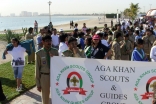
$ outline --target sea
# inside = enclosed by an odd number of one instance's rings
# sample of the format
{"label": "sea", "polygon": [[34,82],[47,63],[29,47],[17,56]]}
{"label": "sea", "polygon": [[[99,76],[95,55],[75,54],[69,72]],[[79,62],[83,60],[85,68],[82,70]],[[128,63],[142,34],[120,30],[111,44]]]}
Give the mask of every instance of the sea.
{"label": "sea", "polygon": [[[35,19],[38,23],[38,27],[48,26],[47,25],[49,24],[50,20],[49,21],[49,16],[39,16],[35,17],[0,17],[0,31],[4,31],[6,28],[6,30],[9,29],[14,30],[18,29],[22,29],[23,26],[23,28],[34,27],[34,25]],[[77,21],[86,20],[94,18],[98,18],[94,16],[51,16],[51,20],[53,25],[60,25],[70,23],[70,21],[77,22]]]}

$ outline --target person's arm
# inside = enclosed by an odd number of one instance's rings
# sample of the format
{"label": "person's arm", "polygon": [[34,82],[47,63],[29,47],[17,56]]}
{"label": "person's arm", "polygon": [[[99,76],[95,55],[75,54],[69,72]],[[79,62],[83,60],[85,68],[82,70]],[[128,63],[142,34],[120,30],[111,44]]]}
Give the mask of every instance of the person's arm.
{"label": "person's arm", "polygon": [[150,53],[150,58],[155,60],[156,62],[156,56],[154,55],[154,51],[155,52],[153,47],[152,46]]}
{"label": "person's arm", "polygon": [[35,74],[36,84],[38,91],[42,92],[41,91],[41,87],[40,78],[41,76],[40,75],[41,61],[40,56],[36,54],[36,61]]}
{"label": "person's arm", "polygon": [[136,61],[143,61],[141,57],[140,57],[136,51],[133,51],[132,56],[133,59],[131,60]]}
{"label": "person's arm", "polygon": [[104,59],[106,59],[106,58],[111,56],[112,52],[112,50],[110,49],[105,56]]}

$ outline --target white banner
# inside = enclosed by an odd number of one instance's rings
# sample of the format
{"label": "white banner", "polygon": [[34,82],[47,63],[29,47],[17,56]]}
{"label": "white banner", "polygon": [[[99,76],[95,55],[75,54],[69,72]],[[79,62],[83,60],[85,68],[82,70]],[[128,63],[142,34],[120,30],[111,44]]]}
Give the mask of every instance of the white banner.
{"label": "white banner", "polygon": [[153,86],[156,86],[156,64],[151,62],[138,62],[122,61],[102,60],[90,59],[80,58],[52,57],[51,60],[51,86],[52,104],[152,104],[153,88]]}

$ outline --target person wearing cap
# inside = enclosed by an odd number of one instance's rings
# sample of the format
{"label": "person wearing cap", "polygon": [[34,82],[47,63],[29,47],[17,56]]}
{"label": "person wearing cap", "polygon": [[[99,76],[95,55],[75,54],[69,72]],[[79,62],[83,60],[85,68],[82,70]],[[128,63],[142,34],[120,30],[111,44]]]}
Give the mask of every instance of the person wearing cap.
{"label": "person wearing cap", "polygon": [[53,29],[53,34],[51,35],[52,41],[52,47],[58,49],[59,47],[59,37],[57,33],[57,30],[55,29]]}
{"label": "person wearing cap", "polygon": [[100,39],[99,35],[95,34],[92,38],[92,42],[91,53],[91,58],[96,59],[107,59],[107,56],[108,58],[111,54],[111,50],[109,48],[102,44]]}
{"label": "person wearing cap", "polygon": [[129,54],[130,55],[133,49],[132,44],[129,40],[128,41],[129,35],[127,34],[124,35],[124,40],[120,42],[121,46],[120,45],[121,51],[121,60],[130,60]]}
{"label": "person wearing cap", "polygon": [[40,93],[41,91],[42,103],[43,104],[49,104],[50,98],[49,100],[50,90],[50,72],[51,74],[50,69],[50,58],[54,56],[59,56],[58,51],[54,48],[51,47],[51,42],[52,40],[50,35],[47,35],[42,37],[43,48],[42,48],[38,51],[36,53],[36,59],[35,76],[37,89]]}
{"label": "person wearing cap", "polygon": [[122,41],[122,36],[120,32],[119,31],[116,35],[115,39],[112,44],[111,51],[112,49],[112,55],[111,59],[114,60],[121,60],[121,56],[120,43],[121,39]]}
{"label": "person wearing cap", "polygon": [[[33,28],[31,26],[28,30],[28,32],[25,36],[25,40],[29,40],[32,39],[34,43],[34,37],[36,36],[33,32]],[[28,55],[28,62],[26,63],[30,64],[35,62],[35,53],[34,51],[33,53],[32,44],[30,44],[31,50],[32,51],[31,55]]]}
{"label": "person wearing cap", "polygon": [[142,38],[144,42],[144,47],[143,48],[147,56],[148,60],[150,60],[150,56],[148,55],[150,55],[150,51],[155,40],[155,36],[151,34],[153,33],[148,29],[146,31],[146,35],[142,37]]}
{"label": "person wearing cap", "polygon": [[138,39],[136,45],[136,46],[132,53],[131,57],[131,61],[148,61],[147,57],[143,49],[144,41],[142,39]]}
{"label": "person wearing cap", "polygon": [[67,50],[63,52],[62,51],[62,56],[67,57],[75,57],[84,58],[85,56],[84,57],[84,52],[82,52],[84,51],[80,52],[77,46],[77,39],[73,37],[70,37],[68,40],[68,50]]}
{"label": "person wearing cap", "polygon": [[123,33],[121,29],[121,24],[118,24],[117,26],[117,30],[114,32],[113,39],[114,40],[117,34],[120,33],[122,38],[121,42],[123,39]]}
{"label": "person wearing cap", "polygon": [[63,34],[64,30],[63,29],[59,29],[59,33],[60,35]]}

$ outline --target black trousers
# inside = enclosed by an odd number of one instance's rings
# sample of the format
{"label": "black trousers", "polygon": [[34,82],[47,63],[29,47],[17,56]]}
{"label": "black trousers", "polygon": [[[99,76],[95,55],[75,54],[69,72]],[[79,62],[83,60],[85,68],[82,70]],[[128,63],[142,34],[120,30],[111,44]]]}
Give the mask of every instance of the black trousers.
{"label": "black trousers", "polygon": [[2,101],[6,99],[6,97],[3,92],[1,81],[0,79],[0,101]]}

